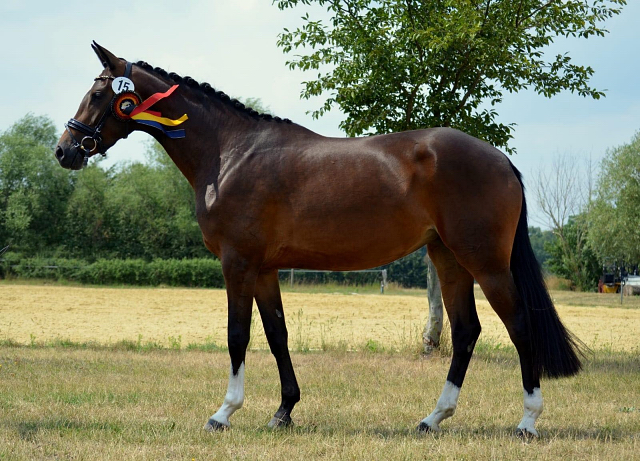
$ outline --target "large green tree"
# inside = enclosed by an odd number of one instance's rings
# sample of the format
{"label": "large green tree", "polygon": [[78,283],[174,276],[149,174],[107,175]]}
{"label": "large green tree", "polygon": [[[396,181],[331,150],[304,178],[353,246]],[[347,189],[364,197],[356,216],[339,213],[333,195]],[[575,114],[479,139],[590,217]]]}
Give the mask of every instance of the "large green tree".
{"label": "large green tree", "polygon": [[277,43],[287,53],[296,53],[288,63],[289,68],[318,72],[315,78],[305,81],[301,96],[305,99],[326,94],[326,101],[312,114],[317,118],[336,105],[346,114],[340,126],[349,136],[384,133],[437,126],[452,126],[512,152],[508,142],[513,132],[513,124],[498,123],[496,107],[502,100],[504,93],[531,89],[548,98],[566,90],[597,99],[604,93],[590,85],[589,80],[594,71],[591,67],[574,63],[568,53],[549,55],[546,48],[558,37],[588,37],[605,35],[603,21],[618,13],[627,0],[439,0],[433,1],[393,0],[278,0],[280,10],[313,4],[327,9],[330,19],[312,18],[308,12],[303,16],[304,25],[294,30],[284,30]]}
{"label": "large green tree", "polygon": [[610,149],[602,161],[599,175],[595,189],[595,197],[592,204],[589,216],[590,220],[589,243],[601,260],[610,259],[635,264],[640,262],[640,131],[633,136],[629,143]]}

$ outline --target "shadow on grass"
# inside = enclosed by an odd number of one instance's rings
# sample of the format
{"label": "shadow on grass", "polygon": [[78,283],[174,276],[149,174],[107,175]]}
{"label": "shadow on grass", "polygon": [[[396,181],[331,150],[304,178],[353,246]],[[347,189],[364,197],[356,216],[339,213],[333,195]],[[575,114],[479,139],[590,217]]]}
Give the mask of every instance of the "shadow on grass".
{"label": "shadow on grass", "polygon": [[341,428],[333,425],[322,426],[313,424],[287,428],[273,429],[265,427],[256,430],[260,433],[287,436],[296,435],[300,436],[315,435],[329,438],[339,436],[356,437],[367,436],[387,440],[402,438],[430,439],[449,438],[469,440],[474,439],[484,440],[511,439],[515,442],[530,443],[546,443],[556,440],[593,440],[603,442],[612,442],[630,440],[640,437],[634,430],[625,431],[619,428],[611,427],[594,428],[566,427],[557,427],[539,430],[540,438],[523,439],[517,435],[516,426],[509,426],[457,427],[450,429],[443,427],[441,432],[421,432],[416,429],[418,424],[412,427],[400,427],[396,428],[384,427]]}
{"label": "shadow on grass", "polygon": [[[451,428],[443,427],[442,432],[428,433],[416,431],[417,423],[410,427],[366,426],[359,428],[346,428],[335,425],[324,425],[310,424],[285,428],[271,429],[264,426],[258,427],[232,428],[231,431],[248,434],[252,433],[287,438],[291,436],[317,436],[329,438],[338,437],[368,437],[386,440],[394,440],[399,438],[432,440],[443,438],[466,440],[509,440],[525,442],[517,436],[515,426],[493,426],[471,427],[456,426]],[[125,432],[125,426],[118,422],[106,421],[86,422],[70,419],[58,418],[33,421],[27,421],[11,424],[21,439],[30,442],[36,442],[39,433],[54,433],[62,435],[72,433],[102,433],[108,436],[119,436]],[[569,426],[540,429],[540,438],[527,440],[530,443],[546,443],[556,440],[592,440],[605,443],[633,440],[640,436],[633,430],[626,431],[618,427],[586,428]],[[134,438],[144,438],[144,434],[170,433],[176,429],[176,422],[166,421],[164,422],[143,422],[126,428]],[[216,433],[210,434],[202,431],[202,435],[215,437]]]}
{"label": "shadow on grass", "polygon": [[126,432],[127,436],[139,442],[147,439],[149,435],[166,435],[176,430],[177,423],[169,419],[165,421],[144,421],[125,424],[117,421],[85,421],[63,418],[54,418],[35,421],[26,421],[7,424],[15,429],[21,439],[30,442],[35,442],[39,434],[53,433],[62,436],[66,434],[82,434],[91,436],[99,434],[109,437],[120,437]]}
{"label": "shadow on grass", "polygon": [[541,433],[543,441],[548,440],[562,439],[575,440],[594,440],[602,442],[611,442],[635,439],[640,437],[636,431],[625,431],[617,427],[585,428],[567,426],[547,429]]}
{"label": "shadow on grass", "polygon": [[75,432],[92,432],[96,431],[105,432],[115,435],[122,433],[123,427],[119,423],[113,422],[83,422],[61,418],[57,419],[20,422],[14,425],[21,439],[32,442],[38,433],[43,431],[47,432],[51,431],[60,433]]}

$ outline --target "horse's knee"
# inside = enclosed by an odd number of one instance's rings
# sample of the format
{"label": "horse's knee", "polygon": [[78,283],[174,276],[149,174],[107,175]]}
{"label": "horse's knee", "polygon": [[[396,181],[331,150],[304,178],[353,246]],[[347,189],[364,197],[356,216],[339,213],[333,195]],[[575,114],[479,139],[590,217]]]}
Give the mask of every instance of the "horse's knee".
{"label": "horse's knee", "polygon": [[456,324],[452,329],[452,343],[454,354],[471,354],[475,346],[475,344],[481,333],[481,326],[478,320],[464,324]]}

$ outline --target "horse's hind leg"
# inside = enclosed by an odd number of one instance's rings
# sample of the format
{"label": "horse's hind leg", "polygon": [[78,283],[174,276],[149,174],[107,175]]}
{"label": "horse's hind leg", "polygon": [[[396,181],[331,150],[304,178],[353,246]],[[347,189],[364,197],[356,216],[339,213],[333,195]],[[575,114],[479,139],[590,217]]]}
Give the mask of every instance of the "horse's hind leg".
{"label": "horse's hind leg", "polygon": [[517,429],[519,435],[526,436],[530,435],[537,436],[538,434],[534,426],[543,409],[543,401],[540,386],[540,377],[533,363],[533,353],[531,334],[526,317],[527,313],[521,300],[510,271],[507,269],[493,273],[476,274],[476,278],[492,307],[505,325],[512,341],[519,355],[524,393],[524,415]]}
{"label": "horse's hind leg", "polygon": [[423,431],[438,431],[440,422],[454,414],[457,404],[459,393],[472,355],[476,340],[480,334],[481,329],[476,310],[473,289],[473,278],[469,272],[459,264],[450,250],[439,240],[428,245],[429,254],[436,267],[441,284],[443,299],[451,327],[453,351],[453,356],[446,382],[440,397],[433,412],[419,423],[418,430]]}
{"label": "horse's hind leg", "polygon": [[267,339],[272,353],[276,360],[280,376],[282,401],[279,408],[269,423],[269,427],[287,426],[292,423],[290,415],[294,406],[300,399],[300,390],[295,375],[288,348],[288,338],[280,292],[277,269],[259,276],[256,284],[255,297],[259,310]]}

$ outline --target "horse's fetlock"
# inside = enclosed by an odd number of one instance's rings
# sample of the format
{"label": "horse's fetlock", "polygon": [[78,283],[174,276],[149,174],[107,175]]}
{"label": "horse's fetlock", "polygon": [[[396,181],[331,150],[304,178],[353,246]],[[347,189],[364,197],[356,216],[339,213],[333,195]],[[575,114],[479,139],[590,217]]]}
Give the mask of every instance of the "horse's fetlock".
{"label": "horse's fetlock", "polygon": [[283,401],[286,401],[287,403],[294,404],[299,402],[301,397],[300,390],[298,389],[283,389],[282,396]]}

